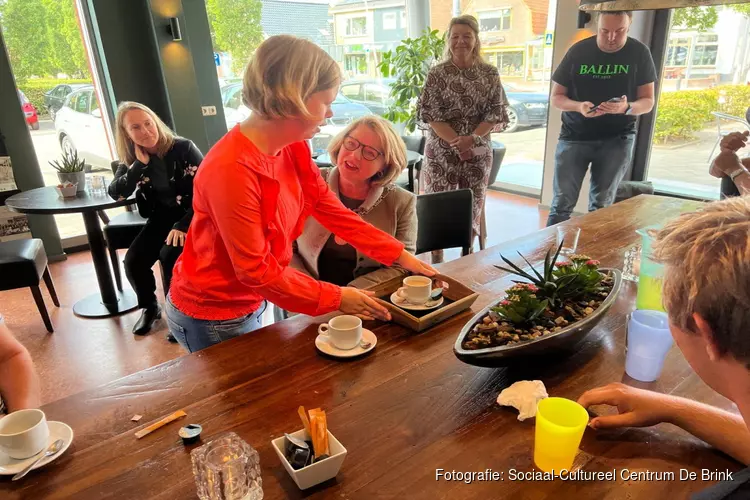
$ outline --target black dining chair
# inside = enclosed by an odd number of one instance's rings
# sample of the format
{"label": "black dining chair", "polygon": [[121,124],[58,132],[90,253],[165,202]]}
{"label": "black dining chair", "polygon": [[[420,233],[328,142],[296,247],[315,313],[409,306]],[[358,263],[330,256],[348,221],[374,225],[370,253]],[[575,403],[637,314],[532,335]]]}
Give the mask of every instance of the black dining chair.
{"label": "black dining chair", "polygon": [[44,280],[55,307],[60,306],[48,267],[48,259],[41,239],[33,238],[0,242],[0,291],[29,287],[46,328],[52,334],[54,330],[40,288],[40,281]]}
{"label": "black dining chair", "polygon": [[[100,214],[105,224],[104,231],[104,235],[110,256],[116,283],[118,290],[123,290],[120,266],[117,250],[122,249],[128,249],[136,237],[146,224],[147,219],[143,218],[131,205],[125,207],[126,211],[108,220],[105,214]],[[111,167],[114,174],[116,172],[119,162],[113,160]]]}
{"label": "black dining chair", "polygon": [[[420,160],[412,166],[412,168],[407,168],[399,177],[396,181],[397,185],[414,193],[419,194],[419,176],[424,160]],[[402,135],[401,137],[408,151],[412,151],[424,156],[426,141],[426,137],[422,135],[416,136],[406,136]]]}
{"label": "black dining chair", "polygon": [[473,192],[469,189],[458,190],[419,195],[416,204],[418,223],[418,230],[416,248],[416,254],[451,248],[461,248],[463,257],[471,252],[473,240]]}

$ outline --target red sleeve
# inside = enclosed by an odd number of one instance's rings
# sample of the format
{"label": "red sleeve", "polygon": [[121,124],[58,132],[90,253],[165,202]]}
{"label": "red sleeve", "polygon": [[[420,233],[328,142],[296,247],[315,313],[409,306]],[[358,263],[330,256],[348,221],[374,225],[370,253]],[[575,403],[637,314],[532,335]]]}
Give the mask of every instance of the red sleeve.
{"label": "red sleeve", "polygon": [[223,175],[212,178],[203,190],[212,220],[216,225],[231,262],[236,277],[243,285],[257,289],[258,293],[268,300],[285,309],[314,316],[331,312],[339,309],[341,300],[341,288],[333,284],[318,281],[290,267],[282,267],[272,253],[266,234],[275,228],[264,228],[262,224],[261,209],[260,183],[257,175],[237,164],[227,163]]}
{"label": "red sleeve", "polygon": [[327,183],[322,178],[316,166],[315,170],[319,196],[314,210],[313,215],[324,227],[350,244],[369,257],[387,266],[391,266],[404,250],[404,244],[393,237],[361,219],[358,215],[344,206],[339,199],[329,188]]}

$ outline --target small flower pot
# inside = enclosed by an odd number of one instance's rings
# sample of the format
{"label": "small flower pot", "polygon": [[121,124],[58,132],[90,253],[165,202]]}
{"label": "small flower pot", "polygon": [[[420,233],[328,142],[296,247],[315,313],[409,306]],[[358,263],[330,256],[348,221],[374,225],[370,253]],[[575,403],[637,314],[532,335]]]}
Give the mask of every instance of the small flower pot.
{"label": "small flower pot", "polygon": [[85,172],[81,171],[82,172],[64,173],[57,173],[60,184],[64,184],[67,182],[77,185],[77,193],[85,192],[86,185],[86,181]]}

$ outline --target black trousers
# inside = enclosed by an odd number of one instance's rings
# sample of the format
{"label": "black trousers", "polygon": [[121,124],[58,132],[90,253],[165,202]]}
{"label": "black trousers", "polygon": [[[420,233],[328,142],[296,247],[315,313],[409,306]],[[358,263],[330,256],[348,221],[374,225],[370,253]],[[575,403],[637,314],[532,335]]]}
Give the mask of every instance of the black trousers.
{"label": "black trousers", "polygon": [[156,212],[149,218],[146,224],[130,246],[125,256],[124,265],[126,275],[138,298],[138,307],[143,308],[155,307],[158,303],[156,296],[156,281],[152,269],[155,263],[159,260],[162,271],[162,277],[165,293],[168,293],[173,267],[182,251],[182,247],[166,246],[165,241],[173,226],[186,213],[180,207],[173,209],[163,209]]}

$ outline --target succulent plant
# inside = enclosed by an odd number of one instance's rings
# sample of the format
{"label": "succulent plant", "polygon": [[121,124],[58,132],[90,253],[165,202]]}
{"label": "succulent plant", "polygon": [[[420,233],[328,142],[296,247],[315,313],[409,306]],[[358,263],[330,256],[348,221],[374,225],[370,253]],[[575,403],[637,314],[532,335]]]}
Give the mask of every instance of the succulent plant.
{"label": "succulent plant", "polygon": [[532,284],[517,284],[506,290],[506,298],[497,306],[491,309],[503,318],[517,325],[530,324],[541,315],[549,307],[549,300],[545,299],[541,300],[537,297],[538,288]]}
{"label": "succulent plant", "polygon": [[[554,255],[552,255],[553,246],[546,253],[542,272],[538,271],[519,251],[519,255],[530,267],[531,273],[525,271],[508,259],[501,255],[502,260],[511,267],[494,266],[500,269],[527,280],[538,289],[536,295],[540,301],[547,300],[551,308],[559,308],[566,299],[576,300],[599,290],[599,286],[603,277],[598,270],[599,262],[595,261],[584,255],[573,255],[570,262],[558,260],[564,241],[558,245]],[[517,283],[524,283],[519,281],[513,281]]]}
{"label": "succulent plant", "polygon": [[47,162],[60,173],[76,173],[85,171],[85,159],[78,157],[77,151],[71,152],[63,152],[61,163],[58,160]]}

